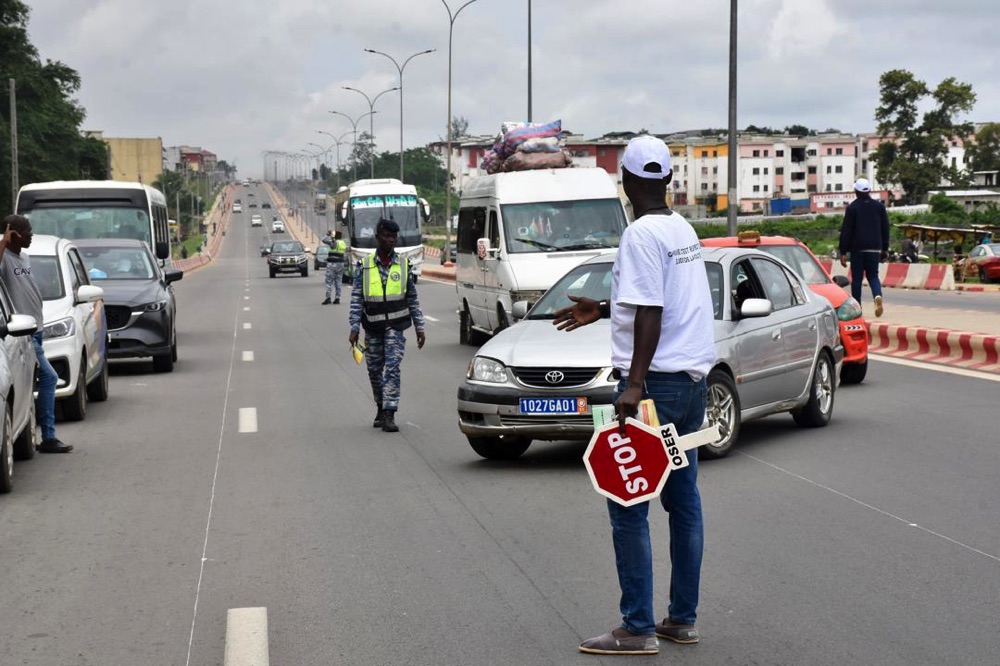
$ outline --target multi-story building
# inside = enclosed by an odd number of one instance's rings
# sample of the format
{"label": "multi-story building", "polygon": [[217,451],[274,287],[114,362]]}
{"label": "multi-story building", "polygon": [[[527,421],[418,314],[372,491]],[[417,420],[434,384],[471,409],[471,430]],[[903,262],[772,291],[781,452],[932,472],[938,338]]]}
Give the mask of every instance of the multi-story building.
{"label": "multi-story building", "polygon": [[107,137],[100,131],[87,132],[87,135],[101,140],[108,146],[109,160],[109,179],[119,181],[138,182],[150,184],[159,177],[163,169],[163,146],[161,138],[127,138]]}

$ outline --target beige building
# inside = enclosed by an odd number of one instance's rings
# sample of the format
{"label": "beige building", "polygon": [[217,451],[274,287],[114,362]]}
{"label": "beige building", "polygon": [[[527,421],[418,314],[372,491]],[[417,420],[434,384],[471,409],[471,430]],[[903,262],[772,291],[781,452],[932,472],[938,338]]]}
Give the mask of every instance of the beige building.
{"label": "beige building", "polygon": [[109,175],[111,180],[151,184],[161,175],[163,167],[163,144],[161,138],[118,138],[104,136],[102,132],[92,132],[89,134],[105,142],[109,148]]}

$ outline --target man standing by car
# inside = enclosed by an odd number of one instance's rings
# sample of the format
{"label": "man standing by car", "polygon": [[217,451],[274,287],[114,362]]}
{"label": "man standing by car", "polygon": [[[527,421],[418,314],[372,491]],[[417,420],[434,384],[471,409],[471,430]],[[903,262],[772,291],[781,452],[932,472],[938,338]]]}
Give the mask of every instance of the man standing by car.
{"label": "man standing by car", "polygon": [[[554,314],[554,325],[570,331],[608,316],[612,321],[612,362],[619,380],[615,407],[623,429],[626,417],[635,416],[641,399],[652,398],[660,423],[672,423],[681,436],[699,430],[704,418],[707,395],[706,377],[715,359],[712,300],[698,237],[689,223],[665,204],[667,187],[672,177],[669,148],[660,139],[646,135],[631,139],[622,159],[622,185],[637,218],[623,233],[612,275],[611,302],[571,296],[575,304]],[[583,641],[579,651],[594,654],[657,654],[659,637],[687,645],[700,641],[695,627],[703,546],[702,508],[697,483],[697,450],[688,451],[690,466],[671,472],[659,499],[669,515],[671,573],[668,614],[659,624],[654,615],[652,556],[648,519],[649,502],[626,507],[609,500],[608,504],[621,596],[622,624],[608,633]]]}
{"label": "man standing by car", "polygon": [[30,258],[24,249],[30,246],[33,234],[30,222],[26,217],[10,214],[1,221],[5,231],[0,243],[0,277],[10,293],[16,312],[34,317],[39,327],[32,337],[38,364],[39,377],[36,404],[37,419],[42,430],[42,440],[36,450],[45,453],[67,453],[73,450],[73,445],[63,443],[56,437],[55,422],[55,391],[58,380],[58,375],[45,356],[42,344],[43,338],[43,301],[40,290],[31,274]]}
{"label": "man standing by car", "polygon": [[376,227],[377,250],[358,264],[354,281],[349,319],[350,329],[349,342],[353,346],[357,343],[361,326],[365,331],[365,356],[374,399],[378,410],[372,426],[387,432],[399,431],[394,419],[400,400],[400,367],[405,349],[404,331],[412,325],[416,328],[418,350],[425,344],[425,322],[419,303],[414,279],[407,258],[396,254],[395,249],[399,228],[398,224],[391,220],[381,219]]}
{"label": "man standing by car", "polygon": [[867,278],[874,300],[876,317],[881,317],[883,312],[882,289],[879,276],[879,262],[888,259],[888,253],[890,229],[887,211],[881,201],[873,199],[870,194],[870,184],[867,179],[859,178],[854,185],[856,198],[846,209],[839,239],[840,265],[845,268],[850,254],[851,287],[852,295],[857,302],[862,303],[862,279]]}
{"label": "man standing by car", "polygon": [[336,297],[331,303],[340,304],[346,245],[342,238],[342,232],[338,230],[335,234],[331,231],[320,241],[330,248],[327,258],[325,277],[326,291],[323,305],[330,304],[332,292],[335,286]]}

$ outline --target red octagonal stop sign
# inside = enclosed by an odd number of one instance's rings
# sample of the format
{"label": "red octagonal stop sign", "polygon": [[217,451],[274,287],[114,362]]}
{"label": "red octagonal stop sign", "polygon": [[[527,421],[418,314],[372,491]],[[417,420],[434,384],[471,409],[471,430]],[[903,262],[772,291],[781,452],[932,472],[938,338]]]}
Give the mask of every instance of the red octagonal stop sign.
{"label": "red octagonal stop sign", "polygon": [[658,497],[668,476],[670,461],[666,442],[659,431],[633,418],[627,418],[626,423],[626,434],[621,436],[618,423],[611,423],[596,429],[584,456],[584,462],[592,482],[597,492],[624,506],[629,506]]}

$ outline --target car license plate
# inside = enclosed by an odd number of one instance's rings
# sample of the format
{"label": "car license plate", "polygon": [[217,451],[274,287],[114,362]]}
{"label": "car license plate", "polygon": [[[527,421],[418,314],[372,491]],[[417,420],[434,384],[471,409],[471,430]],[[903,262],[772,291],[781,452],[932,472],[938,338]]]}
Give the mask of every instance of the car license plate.
{"label": "car license plate", "polygon": [[572,415],[579,414],[585,414],[589,412],[587,398],[557,397],[555,398],[520,398],[519,404],[520,414]]}

